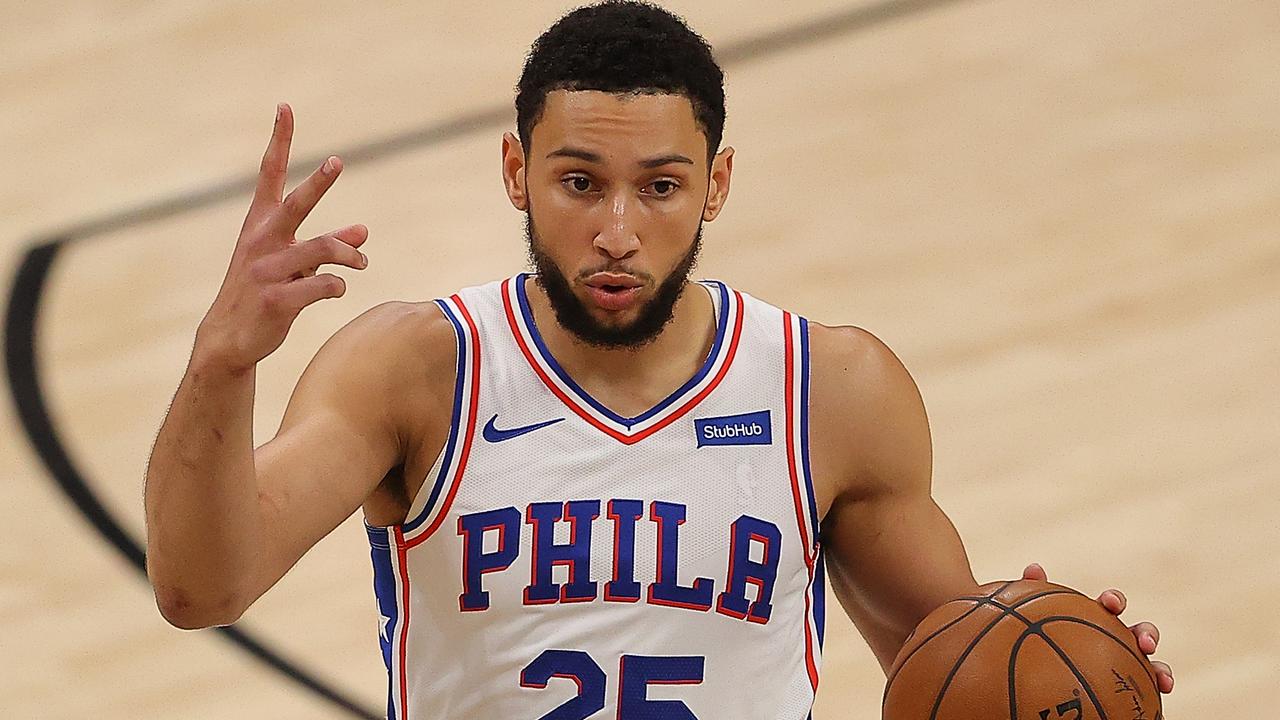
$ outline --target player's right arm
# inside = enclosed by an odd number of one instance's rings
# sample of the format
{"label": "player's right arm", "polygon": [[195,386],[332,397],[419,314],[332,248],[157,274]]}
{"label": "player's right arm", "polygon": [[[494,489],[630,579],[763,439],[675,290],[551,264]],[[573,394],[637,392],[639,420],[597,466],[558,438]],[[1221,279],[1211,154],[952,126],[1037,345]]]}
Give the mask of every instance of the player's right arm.
{"label": "player's right arm", "polygon": [[337,334],[317,355],[298,386],[278,436],[255,452],[252,442],[256,363],[278,348],[301,309],[321,299],[342,296],[346,287],[339,276],[315,273],[319,265],[336,264],[362,270],[368,262],[357,249],[368,236],[364,226],[351,226],[299,243],[293,233],[338,176],[342,163],[333,157],[282,200],[292,131],[292,111],[281,105],[254,196],[220,292],[199,327],[190,363],[159,433],[147,469],[145,496],[148,572],[161,612],[171,624],[186,628],[229,624],[294,564],[301,554],[357,508],[402,454],[394,419],[379,402],[396,389],[388,386],[385,365],[367,342],[394,321],[394,310],[372,311]]}

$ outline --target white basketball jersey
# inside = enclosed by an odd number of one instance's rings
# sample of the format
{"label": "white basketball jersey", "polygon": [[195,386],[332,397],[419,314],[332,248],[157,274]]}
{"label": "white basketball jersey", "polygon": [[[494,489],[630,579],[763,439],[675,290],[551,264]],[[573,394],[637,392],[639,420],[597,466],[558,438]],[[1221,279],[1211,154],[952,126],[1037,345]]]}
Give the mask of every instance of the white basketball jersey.
{"label": "white basketball jersey", "polygon": [[713,348],[695,376],[655,407],[633,418],[622,417],[586,394],[550,355],[533,320],[525,286],[528,275],[467,289],[436,303],[456,329],[458,358],[451,432],[402,526],[369,527],[384,660],[389,673],[388,717],[394,720],[745,720],[800,720],[809,716],[818,681],[824,616],[822,563],[808,456],[808,348],[806,320],[713,281],[692,284],[687,292],[708,292],[715,303],[717,327]]}

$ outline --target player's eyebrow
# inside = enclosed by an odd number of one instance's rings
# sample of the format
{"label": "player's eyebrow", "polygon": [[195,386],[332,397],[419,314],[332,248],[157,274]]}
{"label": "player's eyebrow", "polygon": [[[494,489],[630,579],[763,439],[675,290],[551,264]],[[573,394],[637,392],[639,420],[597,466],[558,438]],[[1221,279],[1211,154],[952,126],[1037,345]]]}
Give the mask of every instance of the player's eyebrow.
{"label": "player's eyebrow", "polygon": [[[603,164],[603,159],[599,154],[583,149],[571,147],[563,147],[548,153],[547,158],[558,157],[565,157],[576,158],[594,164]],[[671,153],[641,160],[637,164],[643,168],[650,169],[673,163],[695,164],[690,158],[677,153]]]}

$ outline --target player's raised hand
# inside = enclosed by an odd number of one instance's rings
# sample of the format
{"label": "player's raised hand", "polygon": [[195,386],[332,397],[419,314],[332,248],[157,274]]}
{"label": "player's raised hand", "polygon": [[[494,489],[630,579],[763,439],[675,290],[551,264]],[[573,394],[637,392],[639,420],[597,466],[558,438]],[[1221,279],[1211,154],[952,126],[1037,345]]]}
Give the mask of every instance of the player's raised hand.
{"label": "player's raised hand", "polygon": [[239,235],[225,279],[197,334],[196,350],[213,359],[224,369],[232,372],[249,369],[280,346],[297,315],[307,306],[322,299],[343,296],[346,282],[335,274],[316,272],[321,265],[334,264],[360,270],[368,266],[367,258],[358,249],[369,236],[364,225],[350,225],[301,242],[294,236],[300,225],[336,180],[342,169],[341,159],[333,155],[291,192],[284,196],[294,118],[288,105],[279,105],[273,133],[261,163],[255,194]]}

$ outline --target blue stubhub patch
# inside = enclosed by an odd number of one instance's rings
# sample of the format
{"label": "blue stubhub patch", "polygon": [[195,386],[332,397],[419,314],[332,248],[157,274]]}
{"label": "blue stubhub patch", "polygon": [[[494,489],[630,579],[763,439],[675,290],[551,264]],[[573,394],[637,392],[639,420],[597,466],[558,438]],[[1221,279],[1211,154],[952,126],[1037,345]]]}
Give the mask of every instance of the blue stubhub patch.
{"label": "blue stubhub patch", "polygon": [[695,429],[697,437],[697,446],[754,445],[772,445],[770,410],[764,410],[751,413],[709,418],[695,419]]}

